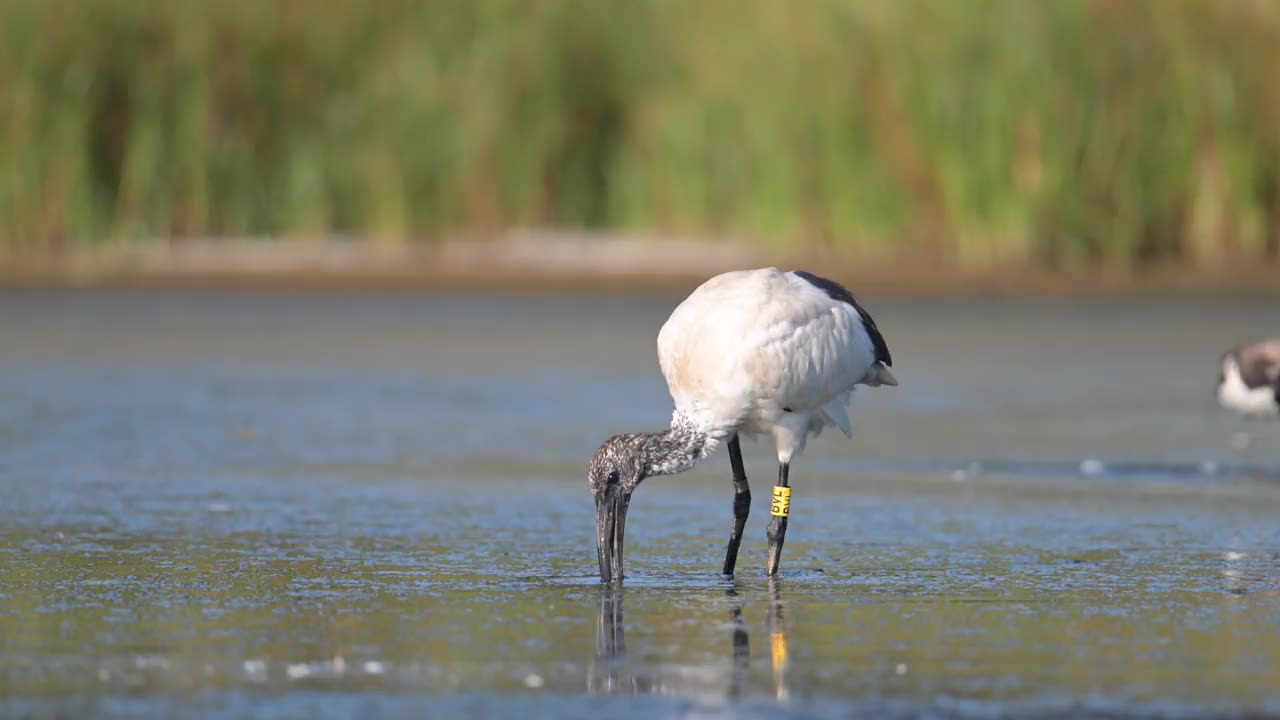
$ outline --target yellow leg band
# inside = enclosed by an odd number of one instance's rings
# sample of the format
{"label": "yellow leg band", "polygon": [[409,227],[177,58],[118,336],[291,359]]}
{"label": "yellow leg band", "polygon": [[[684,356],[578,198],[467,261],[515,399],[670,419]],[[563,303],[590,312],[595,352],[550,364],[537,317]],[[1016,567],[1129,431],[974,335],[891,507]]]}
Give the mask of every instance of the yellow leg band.
{"label": "yellow leg band", "polygon": [[771,504],[771,515],[779,517],[788,517],[791,497],[791,487],[773,486],[773,496]]}

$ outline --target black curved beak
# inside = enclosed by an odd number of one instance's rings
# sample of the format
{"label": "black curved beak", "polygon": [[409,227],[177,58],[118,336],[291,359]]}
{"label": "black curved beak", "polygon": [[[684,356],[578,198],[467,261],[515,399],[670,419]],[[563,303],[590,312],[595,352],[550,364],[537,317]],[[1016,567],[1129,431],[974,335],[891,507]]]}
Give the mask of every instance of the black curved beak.
{"label": "black curved beak", "polygon": [[623,577],[623,556],[625,521],[631,495],[627,492],[623,492],[617,485],[612,485],[596,496],[597,516],[597,549],[602,583],[622,582]]}

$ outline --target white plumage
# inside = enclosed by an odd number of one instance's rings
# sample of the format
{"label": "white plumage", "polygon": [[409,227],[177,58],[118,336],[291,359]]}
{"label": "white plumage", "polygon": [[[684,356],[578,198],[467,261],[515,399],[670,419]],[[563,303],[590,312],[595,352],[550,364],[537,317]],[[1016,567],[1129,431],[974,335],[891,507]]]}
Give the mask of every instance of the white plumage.
{"label": "white plumage", "polygon": [[1218,401],[1223,407],[1245,415],[1260,416],[1280,414],[1280,340],[1270,340],[1239,345],[1223,355],[1220,361],[1220,369],[1217,389]]}
{"label": "white plumage", "polygon": [[877,349],[868,328],[874,328],[853,303],[839,300],[798,273],[771,268],[728,272],[707,280],[675,309],[659,333],[657,343],[659,361],[675,405],[675,413],[715,437],[733,433],[770,434],[776,442],[779,462],[786,463],[803,450],[807,439],[831,423],[852,437],[847,410],[855,385],[896,385],[896,380],[877,356]]}
{"label": "white plumage", "polygon": [[735,492],[733,524],[723,571],[732,575],[743,530],[750,510],[751,495],[738,440],[740,434],[765,434],[774,438],[779,464],[776,503],[768,529],[769,549],[768,574],[775,575],[786,531],[790,493],[788,474],[791,461],[804,449],[807,439],[833,424],[851,437],[847,408],[856,385],[896,385],[889,350],[874,321],[842,285],[809,273],[770,268],[723,273],[703,283],[673,311],[656,339],[659,362],[675,405],[670,430],[653,433],[628,433],[611,436],[594,454],[588,468],[588,481],[597,505],[597,545],[602,581],[621,579],[625,519],[632,492],[645,478],[682,472],[706,458],[723,442],[728,442]]}

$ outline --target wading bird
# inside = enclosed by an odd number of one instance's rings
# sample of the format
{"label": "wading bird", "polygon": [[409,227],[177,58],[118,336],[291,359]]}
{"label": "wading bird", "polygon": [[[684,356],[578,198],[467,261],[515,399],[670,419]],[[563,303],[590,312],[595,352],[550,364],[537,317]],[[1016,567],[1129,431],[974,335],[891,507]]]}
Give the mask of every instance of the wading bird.
{"label": "wading bird", "polygon": [[811,437],[833,424],[851,437],[847,408],[855,385],[898,385],[888,367],[892,364],[890,352],[873,319],[841,284],[806,272],[771,268],[728,272],[707,280],[677,307],[657,335],[658,359],[675,406],[670,429],[658,432],[617,434],[604,441],[588,465],[588,483],[596,503],[597,549],[602,582],[622,580],[625,519],[634,489],[647,478],[686,471],[712,454],[721,442],[727,441],[735,491],[732,527],[722,573],[732,575],[751,500],[738,435],[768,434],[774,438],[779,465],[768,528],[768,575],[776,575],[787,527],[790,504],[789,466]]}
{"label": "wading bird", "polygon": [[1280,415],[1280,338],[1239,345],[1226,353],[1221,357],[1217,391],[1218,401],[1223,407],[1245,415]]}

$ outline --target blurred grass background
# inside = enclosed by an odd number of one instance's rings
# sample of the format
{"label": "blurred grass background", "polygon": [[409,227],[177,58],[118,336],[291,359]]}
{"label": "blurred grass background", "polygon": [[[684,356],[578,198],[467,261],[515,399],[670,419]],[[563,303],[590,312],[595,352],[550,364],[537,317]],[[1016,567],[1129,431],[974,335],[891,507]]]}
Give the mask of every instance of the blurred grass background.
{"label": "blurred grass background", "polygon": [[925,256],[945,263],[1125,266],[1249,262],[1280,256],[1280,6],[1272,0],[946,0],[625,2],[621,0],[333,0],[318,4],[302,0],[8,0],[0,5],[0,251],[111,247],[190,237],[272,236],[292,243],[345,234],[375,243],[422,243],[524,227],[585,228],[734,237],[766,247],[840,249],[868,257]]}

